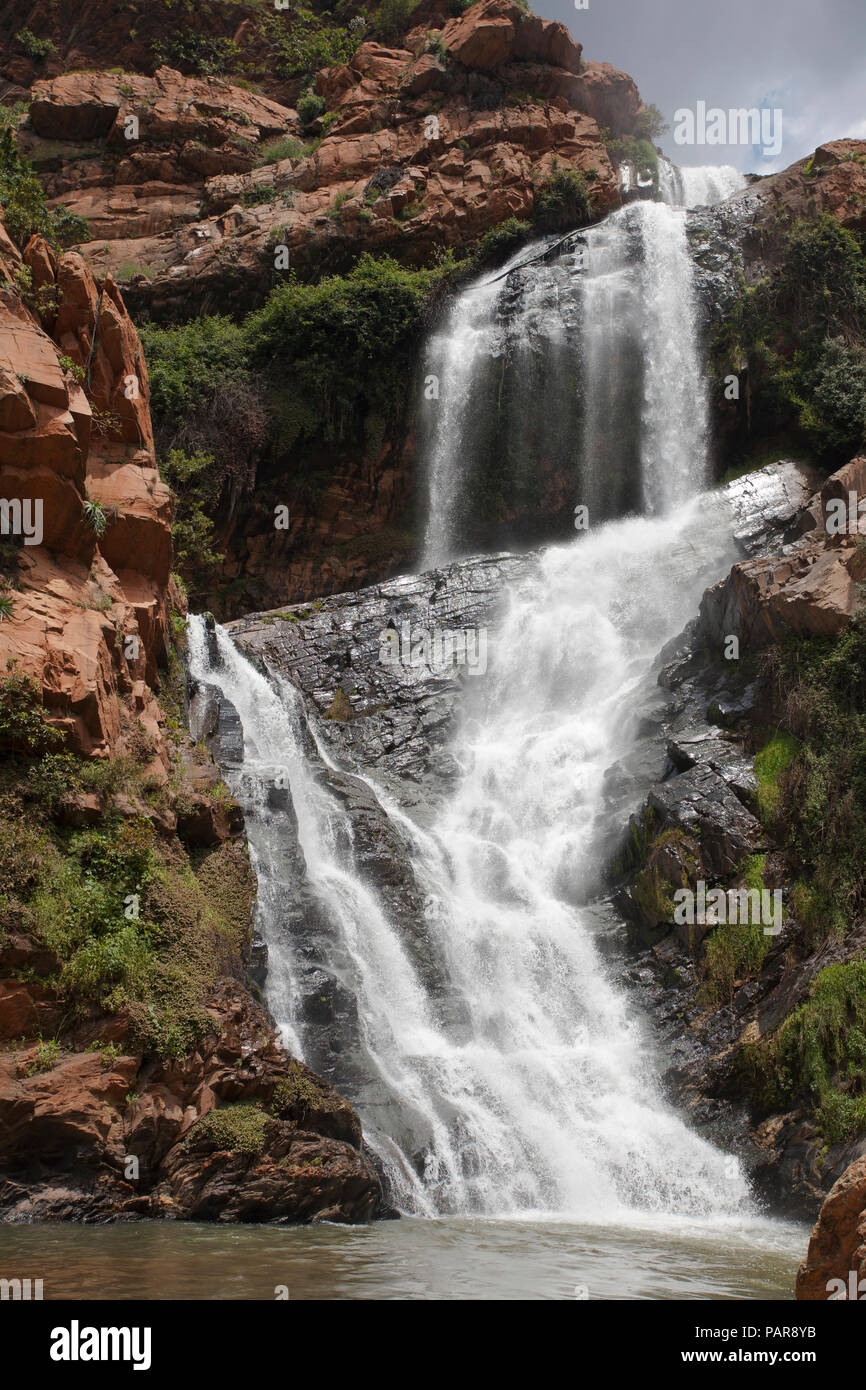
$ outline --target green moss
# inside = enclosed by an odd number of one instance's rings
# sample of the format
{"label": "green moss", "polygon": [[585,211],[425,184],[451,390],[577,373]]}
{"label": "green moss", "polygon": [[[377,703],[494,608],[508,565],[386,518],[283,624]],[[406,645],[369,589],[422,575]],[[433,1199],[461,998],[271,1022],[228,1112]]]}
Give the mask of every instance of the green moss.
{"label": "green moss", "polygon": [[213,1109],[193,1126],[186,1140],[187,1145],[203,1138],[215,1149],[254,1155],[262,1152],[269,1117],[259,1106],[249,1103],[237,1103]]}
{"label": "green moss", "polygon": [[846,1142],[866,1131],[866,960],[860,955],[853,960],[828,966],[812,981],[806,1001],[792,1013],[772,1038],[745,1049],[740,1068],[756,1100],[766,1109],[806,1104],[829,1143]]}
{"label": "green moss", "polygon": [[275,1089],[271,1106],[271,1113],[277,1117],[298,1119],[303,1117],[307,1110],[320,1105],[322,1098],[320,1089],[305,1075],[297,1064],[292,1063],[285,1076],[279,1080]]}
{"label": "green moss", "polygon": [[771,825],[778,814],[781,797],[780,780],[784,772],[788,769],[800,750],[800,742],[790,734],[779,730],[769,739],[755,756],[754,767],[758,785],[757,798],[760,815],[763,823]]}

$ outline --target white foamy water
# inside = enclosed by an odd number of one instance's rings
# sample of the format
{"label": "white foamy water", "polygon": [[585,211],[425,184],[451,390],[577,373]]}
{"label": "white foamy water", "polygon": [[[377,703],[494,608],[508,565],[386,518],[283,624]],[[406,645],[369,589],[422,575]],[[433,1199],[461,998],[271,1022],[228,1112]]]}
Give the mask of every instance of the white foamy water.
{"label": "white foamy water", "polygon": [[358,1013],[333,1059],[333,1078],[356,1103],[399,1206],[410,1212],[559,1217],[598,1224],[753,1220],[746,1182],[737,1162],[694,1133],[661,1096],[650,1037],[599,953],[592,897],[599,891],[606,769],[626,755],[636,739],[635,697],[660,649],[696,612],[702,592],[735,558],[729,523],[716,502],[703,495],[705,403],[683,211],[661,204],[635,203],[583,234],[585,267],[576,251],[518,273],[528,282],[503,300],[505,280],[488,280],[460,297],[432,349],[443,384],[439,436],[429,457],[428,557],[440,558],[454,550],[463,486],[464,442],[477,409],[475,367],[500,350],[504,334],[531,344],[547,333],[568,347],[578,331],[581,381],[589,402],[581,438],[575,442],[576,478],[598,499],[615,460],[604,408],[621,402],[635,370],[640,384],[633,420],[637,493],[646,515],[608,522],[567,545],[548,549],[509,592],[491,644],[488,673],[469,685],[452,751],[463,775],[430,829],[412,819],[366,776],[406,848],[425,895],[426,931],[443,965],[445,999],[431,999],[382,898],[356,867],[351,818],[321,772],[333,764],[323,738],[290,685],[265,680],[219,631],[219,665],[211,669],[201,619],[191,621],[192,674],[217,683],[239,711],[246,738],[245,762],[232,782],[247,812],[260,881],[259,924],[272,952],[267,997],[289,1044],[304,1053],[306,1033],[292,986],[307,948],[298,925],[286,931],[285,812],[271,804],[274,768],[286,769],[314,909],[326,922],[330,969]]}
{"label": "white foamy water", "polygon": [[724,201],[735,193],[746,187],[746,178],[740,171],[729,165],[716,165],[679,167],[662,158],[659,162],[659,187],[662,198],[668,204],[688,209],[714,205]]}

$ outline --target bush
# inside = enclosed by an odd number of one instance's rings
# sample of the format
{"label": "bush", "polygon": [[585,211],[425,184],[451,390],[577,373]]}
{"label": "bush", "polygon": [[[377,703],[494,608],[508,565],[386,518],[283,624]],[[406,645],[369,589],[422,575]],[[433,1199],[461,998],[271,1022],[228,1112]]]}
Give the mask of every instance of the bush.
{"label": "bush", "polygon": [[805,925],[816,938],[845,936],[866,909],[866,630],[860,613],[850,628],[835,638],[791,639],[766,658],[785,730],[803,744],[777,777],[778,795],[773,798],[775,822],[805,870],[795,896]]}
{"label": "bush", "polygon": [[761,1063],[769,1079],[769,1100],[786,1105],[807,1101],[814,1107],[816,1120],[829,1142],[845,1142],[866,1129],[866,960],[860,958],[830,966],[819,973],[811,984],[807,1000],[788,1017],[771,1041],[762,1050]]}
{"label": "bush", "polygon": [[14,667],[0,683],[0,749],[7,753],[14,751],[36,756],[55,748],[63,741],[61,732],[45,722],[40,687],[34,678],[15,672]]}
{"label": "bush", "polygon": [[744,358],[748,368],[749,420],[757,420],[763,437],[791,436],[798,448],[810,448],[828,469],[837,468],[866,442],[866,259],[860,241],[827,213],[798,222],[784,234],[778,232],[767,261],[777,269],[752,287],[744,286],[718,331],[715,347],[718,375],[742,371]]}
{"label": "bush", "polygon": [[172,491],[176,503],[172,530],[176,568],[193,600],[206,594],[225,557],[213,550],[214,523],[212,518],[221,486],[215,472],[213,456],[199,452],[190,455],[174,448],[160,464],[161,475]]}
{"label": "bush", "polygon": [[280,407],[284,422],[283,445],[291,444],[297,437],[322,433],[328,441],[341,440],[357,423],[358,411],[393,421],[399,409],[413,365],[415,345],[429,297],[446,272],[443,268],[410,271],[388,258],[377,260],[365,254],[350,274],[327,278],[312,286],[291,279],[273,291],[266,305],[246,322],[252,359],[285,383]]}
{"label": "bush", "polygon": [[533,216],[533,221],[538,229],[545,232],[567,231],[586,224],[593,216],[592,198],[583,175],[575,170],[558,171],[540,185],[536,192]]}
{"label": "bush", "polygon": [[193,74],[205,76],[220,75],[230,71],[237,65],[240,55],[238,45],[230,38],[200,34],[191,28],[185,28],[171,33],[152,44],[153,57],[157,65],[165,64]]}
{"label": "bush", "polygon": [[[174,540],[189,562],[195,558],[195,546],[204,545],[199,558],[205,571],[218,561],[210,547],[210,528],[203,524],[203,513],[212,517],[225,502],[230,516],[240,499],[252,485],[269,426],[266,389],[249,370],[245,327],[223,317],[198,318],[175,328],[157,328],[144,324],[140,331],[148,364],[152,412],[164,477],[177,494],[179,525]],[[195,571],[188,562],[181,575],[196,582]]]}
{"label": "bush", "polygon": [[658,154],[650,140],[632,136],[626,136],[611,141],[607,147],[611,156],[616,163],[629,162],[634,165],[641,179],[652,178],[654,190],[658,191],[659,175]]}
{"label": "bush", "polygon": [[15,41],[33,62],[41,62],[50,54],[55,51],[55,46],[51,38],[39,38],[28,29],[24,28],[15,35]]}
{"label": "bush", "polygon": [[508,260],[528,238],[530,231],[530,224],[512,217],[490,229],[480,238],[472,254],[472,268],[479,268],[501,264]]}
{"label": "bush", "polygon": [[254,1103],[235,1103],[211,1110],[195,1124],[185,1142],[189,1144],[203,1138],[215,1149],[254,1155],[260,1153],[263,1148],[268,1120],[267,1114]]}
{"label": "bush", "polygon": [[101,1004],[112,1002],[109,997],[119,986],[128,991],[143,987],[152,962],[152,955],[146,939],[136,923],[130,922],[104,936],[90,938],[74,952],[61,973],[61,987],[75,996]]}
{"label": "bush", "polygon": [[410,26],[410,20],[419,4],[419,0],[382,0],[373,14],[372,27],[375,37],[386,43],[404,35]]}
{"label": "bush", "polygon": [[0,131],[0,202],[2,206],[4,223],[12,239],[22,248],[32,234],[41,234],[54,244],[62,247],[89,239],[89,228],[85,220],[63,208],[49,209],[40,183],[31,165],[17,150],[12,127],[7,126]]}
{"label": "bush", "polygon": [[279,76],[288,79],[310,79],[320,68],[339,65],[348,62],[363,38],[363,29],[357,25],[342,26],[328,22],[327,18],[317,15],[308,5],[298,4],[292,7],[291,27],[287,28],[285,15],[261,16],[260,31],[272,56],[271,61]]}
{"label": "bush", "polygon": [[326,100],[312,91],[308,91],[297,101],[297,109],[302,128],[308,128],[326,109]]}

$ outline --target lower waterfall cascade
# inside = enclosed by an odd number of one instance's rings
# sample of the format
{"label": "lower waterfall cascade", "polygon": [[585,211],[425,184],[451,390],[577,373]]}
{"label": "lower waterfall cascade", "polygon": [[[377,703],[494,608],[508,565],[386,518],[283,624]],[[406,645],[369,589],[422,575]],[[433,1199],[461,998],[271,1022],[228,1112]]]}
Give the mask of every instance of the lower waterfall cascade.
{"label": "lower waterfall cascade", "polygon": [[[694,616],[704,589],[723,575],[736,556],[731,531],[705,487],[705,397],[683,210],[660,203],[635,202],[582,234],[583,250],[518,271],[519,293],[501,277],[463,292],[430,349],[442,386],[437,440],[429,457],[430,507],[424,564],[433,568],[461,548],[455,533],[463,479],[483,402],[483,362],[511,340],[545,334],[562,353],[576,352],[588,402],[575,448],[576,498],[604,521],[569,544],[549,547],[505,595],[484,678],[467,682],[453,753],[462,775],[431,827],[412,818],[373,777],[363,777],[409,851],[424,898],[425,927],[445,967],[447,1006],[427,993],[379,896],[354,865],[351,818],[320,773],[333,763],[325,734],[290,681],[266,676],[240,654],[223,628],[211,639],[200,616],[189,620],[190,675],[218,687],[238,711],[244,734],[244,762],[225,773],[244,811],[259,884],[258,926],[270,949],[266,998],[288,1050],[305,1059],[305,1033],[293,995],[294,946],[281,918],[285,879],[302,863],[317,909],[327,922],[340,981],[358,1007],[358,1055],[336,1083],[357,1108],[397,1208],[416,1214],[550,1215],[612,1223],[648,1215],[728,1220],[753,1210],[741,1165],[692,1131],[661,1095],[651,1040],[598,948],[593,900],[601,891],[605,772],[634,745],[637,720],[630,703],[663,646]],[[636,484],[626,514],[605,519],[605,418],[630,392],[637,419]],[[272,795],[276,777],[292,798],[300,860],[286,863],[283,804]],[[625,380],[637,363],[640,391]]]}

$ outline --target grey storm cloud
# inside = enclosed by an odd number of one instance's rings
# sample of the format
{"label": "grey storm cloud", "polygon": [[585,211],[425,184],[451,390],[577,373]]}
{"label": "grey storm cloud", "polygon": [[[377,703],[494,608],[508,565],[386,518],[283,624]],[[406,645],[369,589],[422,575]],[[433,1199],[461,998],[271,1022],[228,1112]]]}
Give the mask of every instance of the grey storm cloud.
{"label": "grey storm cloud", "polygon": [[[590,0],[586,9],[583,0],[534,0],[533,9],[544,18],[561,20],[584,47],[584,57],[609,62],[633,76],[645,102],[657,104],[671,128],[658,143],[680,165],[729,163],[744,171],[764,173],[783,168],[829,140],[851,134],[866,139],[866,0],[677,0]],[[767,108],[782,112],[781,151],[767,156],[762,147],[740,144],[682,145],[673,139],[677,110],[697,110],[699,101],[708,109]]]}

